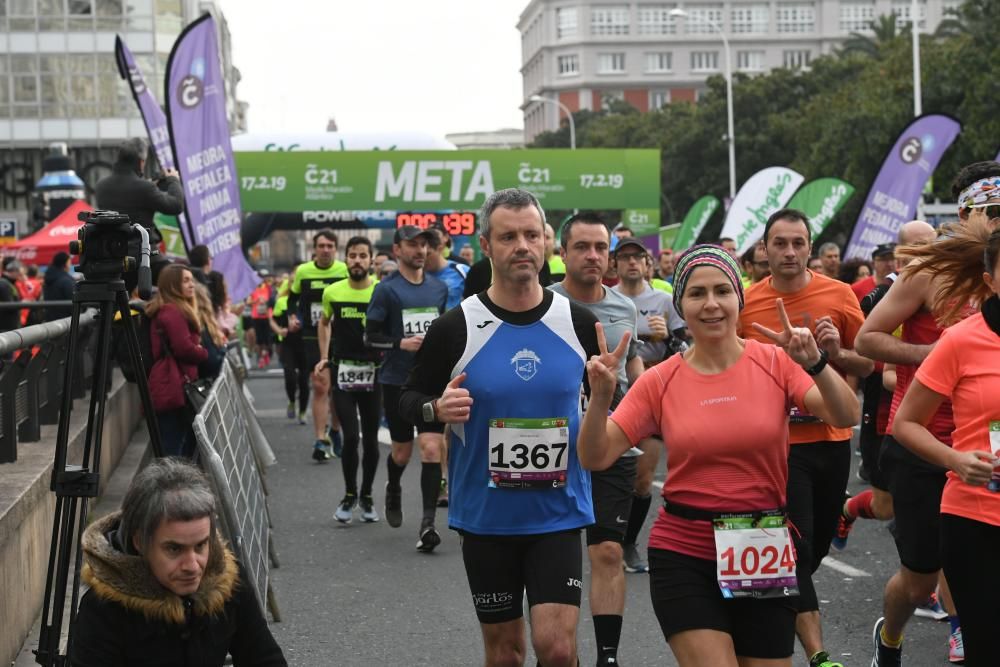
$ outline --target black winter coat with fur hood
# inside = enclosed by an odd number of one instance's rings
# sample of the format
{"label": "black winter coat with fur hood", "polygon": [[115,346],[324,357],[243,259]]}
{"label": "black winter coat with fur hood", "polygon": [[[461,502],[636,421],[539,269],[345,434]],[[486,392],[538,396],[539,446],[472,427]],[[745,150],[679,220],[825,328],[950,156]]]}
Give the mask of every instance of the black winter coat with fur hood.
{"label": "black winter coat with fur hood", "polygon": [[73,667],[221,667],[228,653],[232,655],[235,667],[287,667],[286,662],[261,613],[252,590],[240,581],[240,569],[234,556],[219,539],[213,547],[199,590],[195,594],[183,598],[163,588],[151,573],[144,559],[121,550],[116,536],[121,514],[117,512],[93,523],[85,532],[83,540],[85,563],[82,575],[89,588],[82,598],[74,627],[70,663]]}

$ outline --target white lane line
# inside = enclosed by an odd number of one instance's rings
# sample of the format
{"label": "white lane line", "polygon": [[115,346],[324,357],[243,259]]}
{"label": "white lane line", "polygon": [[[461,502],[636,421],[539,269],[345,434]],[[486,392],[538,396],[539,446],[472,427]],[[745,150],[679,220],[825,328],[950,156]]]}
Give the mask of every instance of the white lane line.
{"label": "white lane line", "polygon": [[832,557],[828,556],[823,559],[822,564],[827,566],[836,571],[847,576],[854,577],[870,577],[871,574],[847,564]]}
{"label": "white lane line", "polygon": [[[854,567],[848,564],[827,555],[821,563],[847,576],[856,577],[871,577],[871,574],[863,570]],[[664,482],[653,480],[652,485],[662,490]]]}

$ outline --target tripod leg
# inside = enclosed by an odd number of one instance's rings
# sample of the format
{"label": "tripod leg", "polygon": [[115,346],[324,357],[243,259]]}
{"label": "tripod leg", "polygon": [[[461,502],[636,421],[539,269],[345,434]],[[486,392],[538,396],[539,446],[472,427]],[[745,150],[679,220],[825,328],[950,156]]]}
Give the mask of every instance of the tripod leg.
{"label": "tripod leg", "polygon": [[120,315],[125,328],[125,338],[132,367],[137,370],[136,379],[146,424],[150,438],[150,445],[154,455],[158,458],[163,456],[163,452],[157,420],[149,392],[148,379],[143,371],[144,367],[141,356],[138,337],[131,316],[129,304],[126,293],[122,291],[117,293],[117,304]]}

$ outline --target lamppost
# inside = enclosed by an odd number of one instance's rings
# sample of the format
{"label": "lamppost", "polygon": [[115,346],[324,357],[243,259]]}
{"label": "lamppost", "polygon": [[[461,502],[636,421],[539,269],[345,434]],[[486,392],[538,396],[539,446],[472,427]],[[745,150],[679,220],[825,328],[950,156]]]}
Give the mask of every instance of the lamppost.
{"label": "lamppost", "polygon": [[919,36],[920,36],[919,21],[919,5],[918,0],[912,0],[910,12],[912,45],[914,99],[914,117],[920,116],[922,112],[921,68],[920,61]]}
{"label": "lamppost", "polygon": [[[727,135],[729,155],[730,200],[735,199],[736,191],[736,170],[734,124],[731,60],[729,42],[723,30],[717,23],[706,18],[696,17],[695,21],[704,22],[718,32],[723,42],[725,57],[725,73],[727,92]],[[673,17],[690,18],[688,12],[678,7],[669,11],[669,16]]]}
{"label": "lamppost", "polygon": [[575,131],[575,124],[572,113],[568,107],[556,99],[544,97],[536,94],[529,97],[529,101],[540,103],[548,103],[557,105],[566,115],[569,123],[570,135],[570,148],[575,150],[576,146]]}

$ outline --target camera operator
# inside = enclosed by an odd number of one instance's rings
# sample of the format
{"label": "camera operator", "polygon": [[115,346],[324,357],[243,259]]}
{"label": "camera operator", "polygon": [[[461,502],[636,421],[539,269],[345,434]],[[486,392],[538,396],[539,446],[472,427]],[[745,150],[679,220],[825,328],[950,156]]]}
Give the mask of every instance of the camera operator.
{"label": "camera operator", "polygon": [[[146,180],[143,176],[149,144],[142,138],[132,138],[119,145],[118,155],[111,174],[97,184],[96,191],[98,208],[127,215],[132,223],[140,224],[148,231],[151,251],[152,284],[156,284],[159,272],[170,260],[157,253],[162,237],[154,223],[154,214],[158,212],[170,215],[177,215],[183,212],[184,204],[183,190],[177,170],[167,170],[155,180]],[[131,292],[138,280],[135,270],[124,275],[127,289]],[[138,256],[138,242],[130,242],[129,255]]]}
{"label": "camera operator", "polygon": [[236,559],[222,541],[215,522],[216,501],[206,476],[193,465],[174,458],[157,459],[135,476],[123,500],[122,509],[94,522],[86,529],[82,542],[85,563],[82,575],[89,588],[80,601],[69,658],[72,667],[167,666],[185,665],[222,666],[229,653],[236,667],[275,667],[287,665]]}

